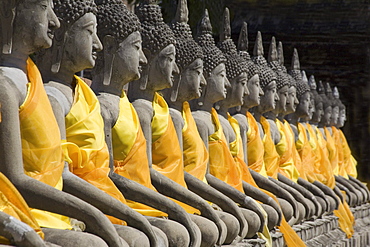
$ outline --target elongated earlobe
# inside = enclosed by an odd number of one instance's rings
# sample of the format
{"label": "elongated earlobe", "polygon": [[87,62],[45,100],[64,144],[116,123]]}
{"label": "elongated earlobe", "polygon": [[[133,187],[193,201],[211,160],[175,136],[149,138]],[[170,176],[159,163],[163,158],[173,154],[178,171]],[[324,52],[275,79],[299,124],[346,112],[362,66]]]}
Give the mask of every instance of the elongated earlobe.
{"label": "elongated earlobe", "polygon": [[13,40],[13,26],[16,13],[16,9],[15,0],[2,0],[3,4],[0,4],[0,17],[2,41],[2,53],[5,54],[11,54],[12,50]]}
{"label": "elongated earlobe", "polygon": [[175,78],[173,87],[172,87],[170,100],[173,102],[176,102],[178,94],[181,78],[181,75],[176,75]]}
{"label": "elongated earlobe", "polygon": [[114,37],[109,35],[107,35],[103,38],[103,42],[104,50],[103,48],[104,58],[104,72],[103,85],[110,85],[111,78],[112,74],[113,65],[117,48],[117,46],[116,41]]}
{"label": "elongated earlobe", "polygon": [[52,61],[51,72],[54,73],[58,73],[60,69],[63,56],[64,50],[67,34],[66,29],[67,29],[65,25],[62,25],[60,29],[56,31],[54,37],[53,41],[52,54]]}

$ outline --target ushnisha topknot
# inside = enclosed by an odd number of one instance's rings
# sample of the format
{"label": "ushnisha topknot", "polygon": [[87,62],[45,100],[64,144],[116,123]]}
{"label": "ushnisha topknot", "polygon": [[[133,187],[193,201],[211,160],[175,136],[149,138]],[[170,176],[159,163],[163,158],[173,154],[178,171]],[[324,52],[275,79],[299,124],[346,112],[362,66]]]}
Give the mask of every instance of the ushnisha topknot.
{"label": "ushnisha topknot", "polygon": [[282,68],[278,60],[278,55],[276,47],[276,42],[275,37],[272,37],[272,38],[269,51],[268,61],[269,63],[268,64],[272,70],[276,73],[277,79],[276,78],[277,90],[278,90],[284,87],[285,86],[289,86],[290,84],[289,79],[286,73],[284,73]]}
{"label": "ushnisha topknot", "polygon": [[138,18],[135,14],[128,10],[121,0],[95,0],[97,7],[97,20],[99,28],[98,29],[98,35],[101,40],[107,35],[115,37],[118,42],[122,42],[124,40],[132,33],[141,30],[141,26],[140,22]]}
{"label": "ushnisha topknot", "polygon": [[323,104],[324,111],[327,108],[332,106],[332,103],[331,102],[326,95],[324,86],[323,85],[322,81],[319,81],[319,82],[317,86],[317,90],[322,100]]}
{"label": "ushnisha topknot", "polygon": [[264,90],[266,86],[270,83],[275,80],[276,82],[277,77],[276,73],[269,67],[267,62],[263,55],[264,55],[261,32],[259,31],[258,30],[257,37],[255,43],[253,55],[252,60],[259,68],[260,72],[259,76],[261,88]]}
{"label": "ushnisha topknot", "polygon": [[317,90],[317,83],[316,83],[314,75],[311,75],[308,82],[310,89],[311,92],[313,96],[315,103],[316,107],[319,103],[322,103],[322,99],[318,93]]}
{"label": "ushnisha topknot", "polygon": [[308,80],[305,71],[302,71],[301,74],[302,79],[297,81],[297,97],[301,97],[304,93],[309,92],[310,92],[310,88],[308,84]]}
{"label": "ushnisha topknot", "polygon": [[248,35],[247,24],[248,23],[244,22],[241,29],[239,36],[238,44],[238,48],[237,46],[239,56],[245,60],[247,66],[249,78],[250,78],[257,74],[259,75],[260,73],[260,71],[257,65],[252,61],[250,56],[248,52]]}
{"label": "ushnisha topknot", "polygon": [[73,23],[87,13],[92,13],[96,14],[97,10],[96,5],[93,0],[53,0],[54,6],[54,11],[60,21],[61,25],[69,25]]}
{"label": "ushnisha topknot", "polygon": [[331,103],[332,107],[338,106],[337,105],[337,103],[334,97],[332,88],[329,82],[327,82],[325,86],[325,89],[326,95],[328,99]]}
{"label": "ushnisha topknot", "polygon": [[292,60],[291,71],[290,69],[289,73],[297,82],[301,80],[302,80],[302,76],[300,68],[300,63],[298,53],[296,48],[294,48],[294,50]]}
{"label": "ushnisha topknot", "polygon": [[284,65],[284,58],[283,49],[283,45],[281,41],[279,41],[278,46],[278,59],[280,66],[282,70],[287,76],[287,78],[289,82],[289,87],[297,87],[297,83],[295,79],[288,73],[286,67]]}
{"label": "ushnisha topknot", "polygon": [[232,40],[231,37],[230,16],[228,8],[225,8],[222,25],[222,30],[220,36],[220,41],[218,44],[218,46],[225,56],[227,60],[225,64],[226,66],[226,73],[229,80],[233,79],[244,72],[248,74],[248,68],[245,60],[241,58],[238,54],[236,46]]}
{"label": "ushnisha topknot", "polygon": [[226,59],[220,49],[216,47],[215,42],[212,36],[212,28],[209,17],[208,10],[206,9],[204,14],[198,26],[198,32],[196,38],[197,42],[202,49],[204,57],[203,56],[204,66],[204,70],[205,74],[209,74],[212,70],[220,64],[226,62]]}
{"label": "ushnisha topknot", "polygon": [[164,23],[160,7],[152,0],[147,0],[137,5],[135,12],[139,19],[142,27],[141,34],[143,42],[142,45],[143,49],[146,49],[152,53],[150,54],[156,54],[169,45],[176,43],[174,35],[172,31],[167,24]]}
{"label": "ushnisha topknot", "polygon": [[188,22],[188,15],[187,0],[179,0],[176,14],[175,18],[170,25],[176,39],[176,63],[181,71],[198,58],[203,58],[203,54],[202,50],[192,37],[192,33],[190,27],[187,22]]}

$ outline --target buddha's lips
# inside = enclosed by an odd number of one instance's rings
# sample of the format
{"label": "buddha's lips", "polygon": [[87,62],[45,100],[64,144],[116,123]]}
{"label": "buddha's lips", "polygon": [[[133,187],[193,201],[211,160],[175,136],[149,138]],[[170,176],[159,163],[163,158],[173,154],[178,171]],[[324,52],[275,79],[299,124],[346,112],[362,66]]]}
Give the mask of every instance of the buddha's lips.
{"label": "buddha's lips", "polygon": [[92,52],[92,56],[95,61],[97,58],[97,52],[93,51],[95,52]]}
{"label": "buddha's lips", "polygon": [[49,29],[47,33],[47,36],[51,39],[55,38],[54,37],[54,32],[53,31]]}

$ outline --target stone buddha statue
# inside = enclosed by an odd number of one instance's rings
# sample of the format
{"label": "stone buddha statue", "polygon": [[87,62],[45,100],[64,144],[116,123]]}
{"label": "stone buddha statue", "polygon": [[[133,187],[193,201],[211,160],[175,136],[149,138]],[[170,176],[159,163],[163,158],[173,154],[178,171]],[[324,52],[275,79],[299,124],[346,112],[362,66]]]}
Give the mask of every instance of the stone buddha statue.
{"label": "stone buddha statue", "polygon": [[[112,159],[110,177],[125,196],[128,205],[138,212],[146,216],[157,217],[156,221],[160,222],[172,245],[189,246],[189,235],[185,227],[192,228],[193,224],[187,213],[176,203],[156,191],[151,182],[150,172],[146,150],[146,141],[141,129],[139,118],[134,108],[128,99],[123,89],[129,82],[140,78],[141,66],[146,64],[147,60],[141,48],[142,39],[139,31],[141,26],[137,16],[129,11],[121,1],[100,1],[98,5],[98,11],[97,15],[98,25],[103,28],[98,29],[98,36],[103,42],[105,49],[98,53],[97,63],[93,70],[93,82],[92,87],[97,94],[101,105],[101,110],[105,125],[105,137]],[[173,220],[159,219],[166,216]],[[118,25],[122,22],[122,26]]]}
{"label": "stone buddha statue", "polygon": [[[112,232],[118,232],[130,246],[149,246],[149,242],[153,245],[157,245],[156,237],[153,229],[149,222],[141,215],[126,205],[126,200],[109,176],[109,161],[110,157],[104,136],[104,123],[100,113],[100,106],[97,97],[87,84],[78,77],[73,75],[77,72],[94,66],[98,51],[102,50],[102,45],[96,34],[96,4],[92,1],[55,1],[55,10],[63,26],[56,34],[57,38],[52,47],[38,56],[39,63],[47,82],[45,86],[60,128],[62,140],[67,140],[64,144],[66,159],[70,167],[69,172],[66,168],[63,174],[65,190],[70,193],[95,206],[105,213],[117,229]],[[84,126],[80,124],[83,120]]]}
{"label": "stone buddha statue", "polygon": [[[50,47],[53,41],[54,31],[60,24],[52,9],[52,1],[1,1],[1,7],[2,11],[0,16],[2,33],[1,40],[2,51],[1,55],[1,112],[2,118],[0,135],[7,138],[1,138],[2,152],[1,170],[17,188],[32,209],[32,213],[45,234],[45,240],[64,246],[86,245],[93,246],[107,246],[102,239],[112,246],[122,246],[122,242],[114,228],[106,217],[98,210],[87,203],[69,194],[62,191],[62,174],[64,166],[59,129],[43,86],[41,75],[33,62],[27,57],[32,53],[37,52],[41,49]],[[63,230],[72,228],[69,216],[84,221],[88,226],[88,231],[96,234],[100,237],[85,233]],[[20,240],[29,241],[31,236],[21,230],[23,228],[15,228],[14,233],[19,233]],[[87,213],[81,215],[81,210]],[[67,217],[56,214],[63,214]]]}
{"label": "stone buddha statue", "polygon": [[[183,155],[179,140],[181,137],[181,126],[172,120],[168,106],[165,99],[157,92],[173,86],[174,76],[180,72],[175,61],[176,55],[174,34],[171,30],[163,21],[160,7],[151,1],[145,1],[136,8],[136,12],[142,24],[143,50],[148,60],[148,64],[143,67],[143,72],[142,76],[138,82],[130,83],[128,93],[130,99],[138,114],[143,132],[147,142],[148,167],[150,167],[152,183],[159,192],[179,201],[180,205],[188,212],[195,223],[199,226],[189,230],[191,234],[192,241],[196,240],[194,231],[200,228],[203,239],[212,239],[208,243],[202,242],[206,246],[211,245],[220,240],[220,235],[217,229],[222,229],[223,222],[206,201],[188,189],[184,178]],[[201,214],[201,216],[194,215],[194,213]]]}
{"label": "stone buddha statue", "polygon": [[231,244],[238,234],[243,237],[247,234],[248,225],[241,211],[233,201],[221,193],[205,183],[208,169],[209,154],[200,136],[194,119],[192,115],[188,101],[199,98],[202,92],[201,87],[204,87],[206,83],[203,73],[203,54],[202,50],[192,37],[190,28],[187,23],[188,19],[188,12],[186,0],[179,1],[176,17],[170,25],[175,35],[176,41],[176,63],[178,64],[180,71],[179,75],[175,79],[174,86],[170,89],[165,90],[164,93],[170,108],[170,113],[174,122],[180,123],[182,128],[181,135],[179,139],[184,153],[184,160],[185,180],[189,189],[196,193],[205,199],[214,203],[223,210],[234,215],[238,221],[233,217],[220,211],[215,211],[225,223],[227,227],[227,236],[223,244]]}

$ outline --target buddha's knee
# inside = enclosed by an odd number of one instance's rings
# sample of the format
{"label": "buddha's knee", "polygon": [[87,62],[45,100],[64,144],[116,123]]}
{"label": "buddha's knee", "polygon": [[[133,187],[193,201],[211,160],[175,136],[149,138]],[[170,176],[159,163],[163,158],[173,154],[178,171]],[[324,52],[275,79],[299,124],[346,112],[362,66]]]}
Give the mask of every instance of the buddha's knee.
{"label": "buddha's knee", "polygon": [[261,204],[261,205],[265,211],[267,213],[268,217],[267,225],[269,230],[271,230],[276,226],[277,226],[279,220],[279,216],[275,209],[272,207],[266,204]]}
{"label": "buddha's knee", "polygon": [[[104,240],[103,240],[99,237],[89,233],[72,231],[68,230],[52,229],[48,228],[44,228],[42,229],[45,235],[45,241],[58,245],[65,247],[74,247],[78,246],[83,247],[108,247]],[[125,245],[125,247],[129,247],[129,245]]]}
{"label": "buddha's knee", "polygon": [[328,212],[327,204],[323,198],[318,196],[315,196],[322,209],[323,214],[324,212]]}
{"label": "buddha's knee", "polygon": [[152,226],[153,229],[157,238],[158,244],[158,246],[168,247],[169,246],[168,241],[168,239],[165,233],[160,229],[154,226]]}
{"label": "buddha's knee", "polygon": [[201,232],[201,239],[202,239],[201,243],[201,247],[210,247],[215,245],[219,236],[219,232],[215,223],[201,216],[197,215],[193,215],[191,214],[190,216],[192,220],[199,228]]}
{"label": "buddha's knee", "polygon": [[329,208],[328,212],[330,213],[334,211],[336,208],[336,202],[334,198],[330,196],[326,195],[327,200],[329,203]]}
{"label": "buddha's knee", "polygon": [[[225,240],[223,244],[231,244],[233,240],[237,237],[240,230],[240,226],[238,221],[237,218],[230,214],[225,212],[219,211],[215,211],[219,216],[221,220],[225,223],[227,230],[227,234],[224,239],[226,239]],[[244,237],[246,236],[241,236]]]}
{"label": "buddha's knee", "polygon": [[292,205],[287,201],[281,198],[278,198],[279,203],[282,211],[287,222],[290,221],[294,214]]}
{"label": "buddha's knee", "polygon": [[171,247],[188,247],[190,243],[190,237],[188,232],[186,228],[182,225],[177,222],[171,220],[152,217],[146,217],[146,218],[150,223],[152,225],[158,228],[166,234],[168,241],[168,246]]}
{"label": "buddha's knee", "polygon": [[295,224],[301,223],[303,220],[306,214],[306,210],[303,204],[299,202],[297,202],[298,210],[299,212],[298,217]]}
{"label": "buddha's knee", "polygon": [[313,201],[310,200],[306,198],[304,198],[305,202],[308,207],[308,211],[307,209],[306,212],[305,218],[307,219],[311,219],[314,215],[319,216],[321,216],[322,210],[320,205],[317,209],[316,206],[313,202]]}
{"label": "buddha's knee", "polygon": [[254,212],[250,210],[242,208],[241,209],[241,210],[248,224],[248,232],[246,236],[246,238],[252,238],[258,231],[260,229],[261,223],[259,216]]}
{"label": "buddha's knee", "polygon": [[129,245],[131,247],[150,247],[150,242],[147,236],[142,232],[134,228],[127,226],[118,225],[114,225],[119,236],[125,240]]}

